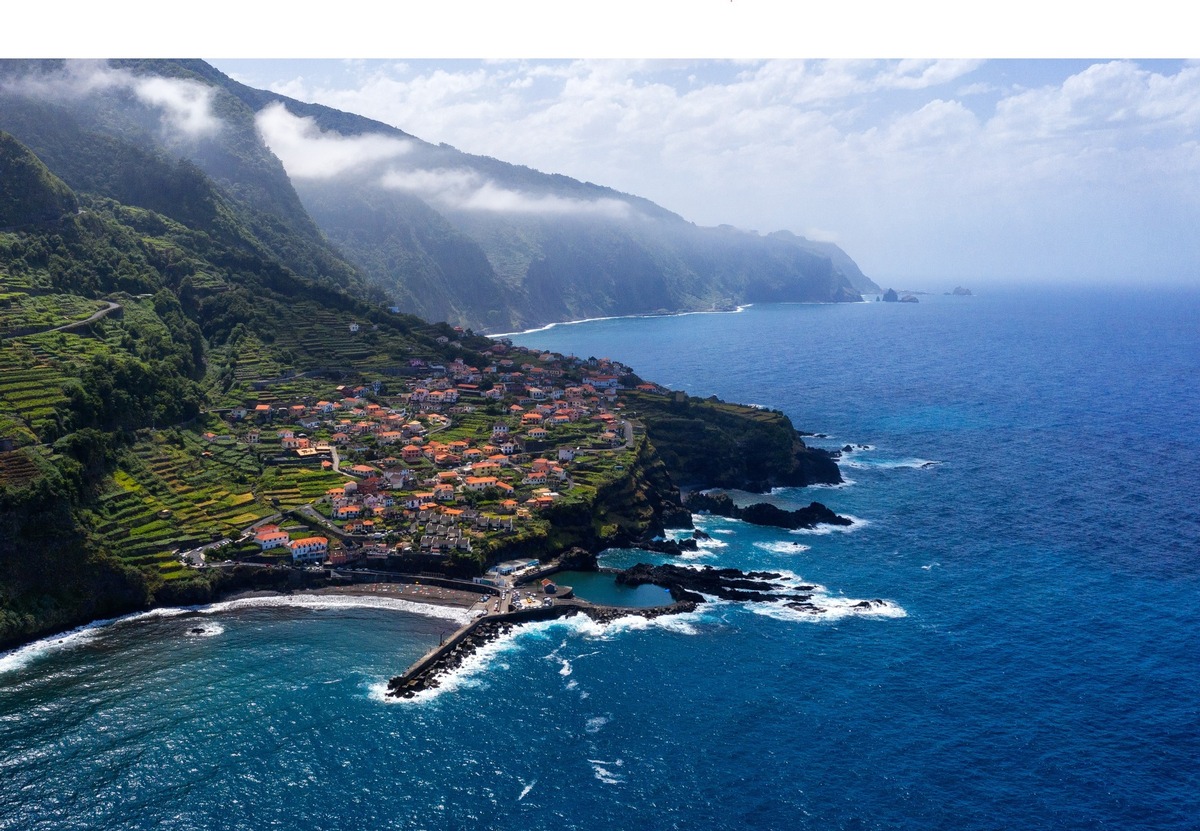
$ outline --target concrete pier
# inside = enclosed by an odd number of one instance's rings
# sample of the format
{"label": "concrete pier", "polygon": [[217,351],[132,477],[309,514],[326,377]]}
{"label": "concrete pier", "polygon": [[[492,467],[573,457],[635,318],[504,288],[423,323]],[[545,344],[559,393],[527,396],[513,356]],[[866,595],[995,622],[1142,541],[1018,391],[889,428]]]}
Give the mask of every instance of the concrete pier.
{"label": "concrete pier", "polygon": [[603,606],[576,599],[557,600],[551,605],[483,615],[465,624],[441,644],[424,655],[403,673],[389,681],[387,694],[392,697],[410,698],[420,691],[437,687],[440,676],[458,667],[462,661],[479,647],[510,631],[514,625],[584,614],[599,622],[606,622],[633,615],[649,618],[692,611],[697,604],[689,602],[675,603],[668,606],[641,608]]}

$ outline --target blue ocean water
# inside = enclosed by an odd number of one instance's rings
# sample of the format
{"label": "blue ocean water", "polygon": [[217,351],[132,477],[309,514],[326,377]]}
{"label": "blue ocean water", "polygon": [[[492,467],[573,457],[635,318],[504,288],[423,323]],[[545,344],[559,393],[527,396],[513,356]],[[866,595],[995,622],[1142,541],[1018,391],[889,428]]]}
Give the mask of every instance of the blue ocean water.
{"label": "blue ocean water", "polygon": [[[533,625],[492,646],[439,693],[414,702],[384,703],[380,686],[457,622],[381,601],[246,602],[120,621],[0,657],[0,829],[520,828],[525,829],[1193,829],[1200,826],[1200,630],[1200,291],[1028,290],[966,298],[923,296],[920,304],[771,305],[732,314],[598,321],[522,335],[517,341],[560,351],[625,359],[644,376],[687,391],[780,408],[802,429],[829,434],[821,446],[868,445],[844,459],[845,487],[777,491],[771,498],[786,506],[819,500],[859,521],[848,531],[791,534],[723,519],[702,520],[713,539],[686,561],[783,571],[788,579],[818,584],[816,616],[776,607],[711,604],[690,615],[601,626],[579,620]],[[648,558],[644,552],[613,551],[604,558],[614,566]],[[866,615],[853,602],[876,597],[888,603]]]}

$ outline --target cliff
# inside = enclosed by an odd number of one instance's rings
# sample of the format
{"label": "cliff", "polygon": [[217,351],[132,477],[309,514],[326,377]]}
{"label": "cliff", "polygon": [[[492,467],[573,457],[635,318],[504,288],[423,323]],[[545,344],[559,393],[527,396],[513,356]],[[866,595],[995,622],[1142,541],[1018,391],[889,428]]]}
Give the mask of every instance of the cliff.
{"label": "cliff", "polygon": [[781,412],[725,402],[715,398],[703,399],[677,392],[666,395],[650,393],[628,393],[630,416],[644,420],[648,436],[658,450],[673,479],[683,488],[731,488],[762,492],[774,487],[792,486],[799,487],[820,483],[833,484],[843,481],[832,453],[806,445],[788,417]]}

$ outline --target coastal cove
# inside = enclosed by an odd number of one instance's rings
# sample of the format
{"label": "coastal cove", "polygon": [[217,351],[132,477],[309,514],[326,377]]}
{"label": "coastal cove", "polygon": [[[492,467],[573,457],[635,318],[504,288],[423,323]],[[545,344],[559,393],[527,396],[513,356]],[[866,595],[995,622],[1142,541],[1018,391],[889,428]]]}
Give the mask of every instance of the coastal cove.
{"label": "coastal cove", "polygon": [[[1199,393],[1191,383],[1200,349],[1194,291],[1030,292],[922,298],[920,304],[755,305],[739,313],[597,321],[513,336],[519,345],[628,362],[640,376],[689,393],[779,408],[821,448],[855,447],[839,460],[845,483],[733,496],[793,510],[819,501],[854,524],[790,531],[697,514],[698,548],[673,557],[617,547],[600,556],[601,566],[623,569],[641,562],[772,571],[794,586],[811,586],[813,612],[772,603],[706,602],[687,614],[599,623],[581,617],[525,625],[483,647],[433,695],[396,703],[384,695],[387,680],[464,622],[463,610],[391,599],[303,595],[251,598],[190,611],[162,610],[38,644],[0,659],[0,829],[259,828],[282,822],[301,826],[549,828],[640,828],[1188,829],[1200,811],[1196,706],[1200,693],[1193,642],[1200,620]],[[888,605],[864,610],[855,604],[877,597]]]}

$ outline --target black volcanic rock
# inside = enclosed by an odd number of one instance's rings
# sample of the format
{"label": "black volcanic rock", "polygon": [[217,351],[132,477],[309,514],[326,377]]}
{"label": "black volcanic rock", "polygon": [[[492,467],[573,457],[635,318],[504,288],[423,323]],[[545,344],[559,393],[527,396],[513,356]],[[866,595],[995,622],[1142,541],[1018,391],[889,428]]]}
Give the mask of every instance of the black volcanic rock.
{"label": "black volcanic rock", "polygon": [[566,570],[592,572],[598,570],[597,557],[595,553],[581,547],[573,547],[559,556],[559,565]]}
{"label": "black volcanic rock", "polygon": [[815,586],[805,585],[788,588],[774,582],[783,576],[774,572],[744,572],[735,568],[712,568],[695,569],[671,565],[653,565],[640,563],[615,574],[617,584],[632,586],[652,584],[667,588],[675,601],[703,602],[705,595],[733,601],[765,602],[783,600],[802,602],[808,601],[811,595],[802,592],[812,592]]}
{"label": "black volcanic rock", "polygon": [[837,514],[822,503],[812,502],[809,506],[792,511],[788,511],[767,503],[756,503],[742,508],[737,506],[727,493],[712,494],[696,492],[688,495],[684,501],[685,506],[692,510],[738,519],[755,524],[788,529],[812,528],[819,524],[846,526],[852,525],[853,521]]}

